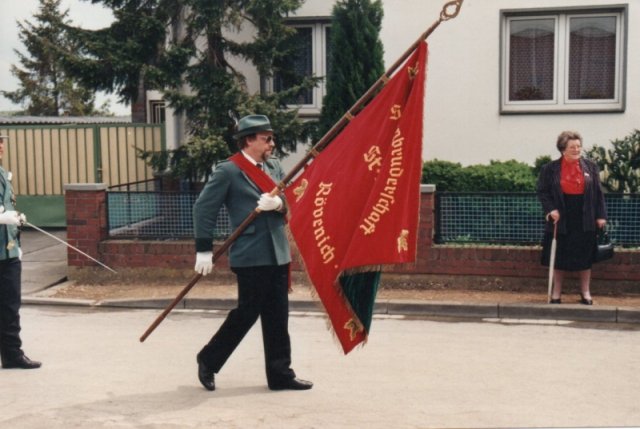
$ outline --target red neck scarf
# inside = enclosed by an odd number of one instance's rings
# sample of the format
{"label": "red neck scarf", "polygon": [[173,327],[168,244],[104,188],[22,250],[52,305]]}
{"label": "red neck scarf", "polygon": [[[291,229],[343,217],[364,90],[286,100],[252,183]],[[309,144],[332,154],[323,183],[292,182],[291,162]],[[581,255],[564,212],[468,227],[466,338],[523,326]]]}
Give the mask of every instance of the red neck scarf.
{"label": "red neck scarf", "polygon": [[240,152],[239,152],[228,159],[238,166],[263,193],[270,193],[277,185],[271,177],[264,171],[253,164]]}
{"label": "red neck scarf", "polygon": [[579,161],[571,162],[562,157],[561,166],[560,182],[563,193],[574,195],[580,195],[584,193],[585,182],[583,173]]}

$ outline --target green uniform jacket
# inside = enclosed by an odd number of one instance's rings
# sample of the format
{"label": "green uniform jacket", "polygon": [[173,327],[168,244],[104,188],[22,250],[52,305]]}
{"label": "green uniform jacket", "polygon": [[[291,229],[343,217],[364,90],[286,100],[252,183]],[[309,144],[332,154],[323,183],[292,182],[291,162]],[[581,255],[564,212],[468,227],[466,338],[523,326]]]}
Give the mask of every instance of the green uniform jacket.
{"label": "green uniform jacket", "polygon": [[[236,229],[257,206],[257,202],[262,192],[237,165],[230,161],[225,161],[216,166],[212,176],[200,194],[194,206],[193,217],[197,252],[211,251],[213,247],[213,236],[219,211],[223,205],[227,208],[230,218],[232,231]],[[291,262],[290,250],[285,229],[285,213],[269,211],[260,213],[256,218],[232,244],[229,255],[231,267],[283,265]],[[265,171],[278,183],[284,177],[284,173],[278,161],[270,160],[265,163]]]}
{"label": "green uniform jacket", "polygon": [[[19,257],[19,231],[17,226],[11,225],[0,224],[0,260],[4,260]],[[15,210],[13,199],[13,190],[6,171],[0,166],[0,200],[2,205],[6,211]]]}

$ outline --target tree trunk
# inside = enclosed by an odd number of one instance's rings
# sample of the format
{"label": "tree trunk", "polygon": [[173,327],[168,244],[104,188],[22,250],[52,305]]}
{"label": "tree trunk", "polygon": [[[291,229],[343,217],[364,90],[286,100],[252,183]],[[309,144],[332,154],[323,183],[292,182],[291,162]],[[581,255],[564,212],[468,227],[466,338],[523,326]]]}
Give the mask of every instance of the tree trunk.
{"label": "tree trunk", "polygon": [[138,92],[135,100],[132,100],[131,107],[131,111],[132,123],[147,123],[147,103],[146,91],[144,83],[144,76],[142,72],[138,84]]}

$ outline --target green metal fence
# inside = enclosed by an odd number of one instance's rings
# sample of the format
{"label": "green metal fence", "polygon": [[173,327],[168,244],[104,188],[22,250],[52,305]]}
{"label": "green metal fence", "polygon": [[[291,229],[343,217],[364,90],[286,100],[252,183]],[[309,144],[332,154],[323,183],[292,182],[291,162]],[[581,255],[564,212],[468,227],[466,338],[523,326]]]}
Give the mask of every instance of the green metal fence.
{"label": "green metal fence", "polygon": [[[192,211],[199,192],[186,190],[182,191],[162,191],[160,180],[145,183],[143,190],[138,186],[123,185],[111,188],[107,194],[108,229],[110,238],[138,238],[167,240],[193,237],[193,226]],[[218,217],[214,238],[225,239],[231,232],[230,220],[224,206]]]}
{"label": "green metal fence", "polygon": [[[436,243],[473,243],[531,245],[540,243],[543,235],[544,227],[544,214],[535,193],[493,193],[489,192],[462,193],[437,192],[435,196],[436,226],[434,239]],[[607,229],[612,240],[616,245],[628,247],[640,247],[640,194],[604,194],[609,218]]]}
{"label": "green metal fence", "polygon": [[[452,243],[535,245],[541,243],[544,227],[544,215],[535,193],[459,193],[437,192],[435,196],[435,212],[436,224],[434,241],[439,244]],[[198,193],[190,191],[174,192],[128,190],[108,191],[107,199],[110,236],[121,238],[175,239],[193,236],[192,209]],[[609,217],[607,229],[612,240],[617,246],[640,247],[640,194],[606,194],[605,198]],[[221,212],[216,237],[223,238],[231,232],[227,213]]]}

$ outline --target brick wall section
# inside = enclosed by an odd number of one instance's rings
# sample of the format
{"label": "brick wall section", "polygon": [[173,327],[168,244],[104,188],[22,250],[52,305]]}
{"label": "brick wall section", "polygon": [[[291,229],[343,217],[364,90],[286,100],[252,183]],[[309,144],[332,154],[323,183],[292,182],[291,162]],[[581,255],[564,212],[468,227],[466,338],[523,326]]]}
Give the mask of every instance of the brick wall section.
{"label": "brick wall section", "polygon": [[[115,269],[139,269],[152,275],[156,271],[165,276],[169,270],[188,271],[193,268],[195,248],[192,240],[174,241],[134,240],[108,240],[106,205],[106,186],[99,184],[66,185],[67,235],[68,242]],[[430,185],[423,185],[420,214],[417,261],[413,264],[406,264],[386,267],[384,273],[414,276],[432,275],[447,276],[468,276],[502,278],[547,278],[548,270],[540,265],[540,247],[502,246],[471,246],[435,245],[432,238],[435,226],[434,211],[434,188]],[[640,251],[618,249],[613,259],[596,265],[593,270],[593,280],[636,282],[640,280]],[[69,249],[68,258],[71,277],[79,269],[87,267],[98,267],[95,263]],[[228,260],[225,255],[216,262],[216,268],[228,269]],[[301,266],[293,244],[294,253],[293,271],[300,270]]]}
{"label": "brick wall section", "polygon": [[[100,261],[101,259],[100,244],[108,238],[106,203],[106,184],[66,184],[65,188],[65,206],[67,221],[67,242]],[[84,256],[68,248],[68,262],[69,266],[87,267],[88,266],[98,265]]]}

